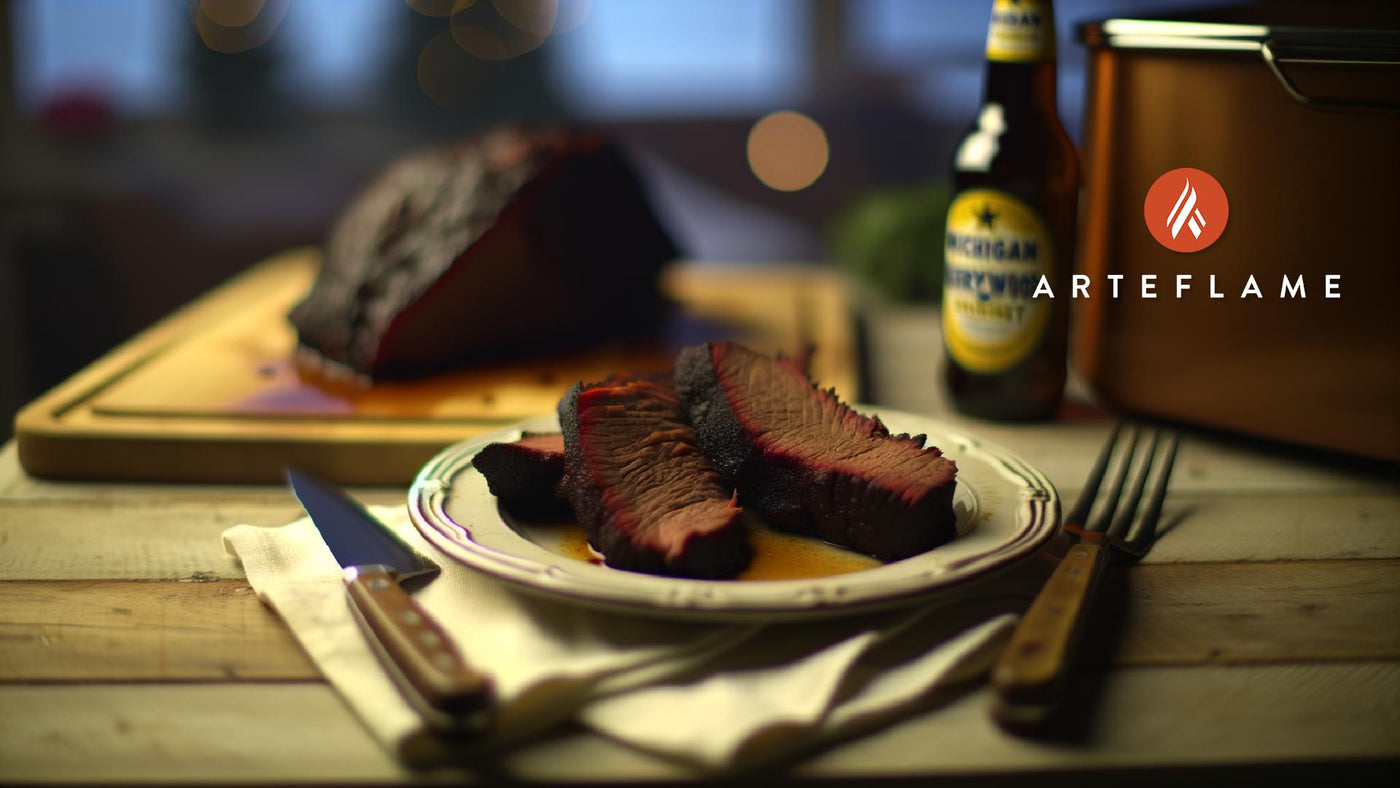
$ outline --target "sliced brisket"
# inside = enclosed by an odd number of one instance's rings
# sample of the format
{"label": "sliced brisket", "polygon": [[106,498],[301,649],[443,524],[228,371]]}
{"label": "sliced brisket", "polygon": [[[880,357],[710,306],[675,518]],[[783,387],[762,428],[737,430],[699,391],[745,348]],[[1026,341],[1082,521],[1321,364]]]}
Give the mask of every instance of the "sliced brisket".
{"label": "sliced brisket", "polygon": [[498,498],[502,507],[511,514],[525,519],[546,520],[572,519],[572,510],[560,483],[564,475],[565,463],[563,436],[559,433],[526,433],[515,442],[490,444],[480,450],[472,460],[472,464],[486,479],[490,492]]}
{"label": "sliced brisket", "polygon": [[747,566],[752,554],[733,494],[695,444],[695,434],[685,422],[678,396],[669,382],[622,378],[585,386],[577,383],[560,402],[559,413],[564,437],[567,472],[564,484],[573,508],[593,547],[604,555],[606,565],[634,571],[699,578],[729,578]]}
{"label": "sliced brisket", "polygon": [[720,473],[738,489],[741,502],[764,516],[773,527],[814,535],[889,562],[919,553],[953,539],[955,520],[952,503],[957,468],[935,448],[923,448],[924,436],[892,436],[879,419],[863,416],[839,401],[833,392],[815,388],[795,362],[781,358],[774,360],[734,343],[711,343],[683,350],[676,363],[675,380],[701,448]]}

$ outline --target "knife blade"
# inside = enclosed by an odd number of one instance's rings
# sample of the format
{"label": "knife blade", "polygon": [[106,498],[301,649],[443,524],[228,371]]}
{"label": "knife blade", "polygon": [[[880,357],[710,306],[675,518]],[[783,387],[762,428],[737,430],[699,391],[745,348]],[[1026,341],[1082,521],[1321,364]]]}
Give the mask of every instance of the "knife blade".
{"label": "knife blade", "polygon": [[435,731],[472,734],[488,728],[495,713],[492,681],[467,663],[440,625],[413,598],[403,585],[405,581],[429,582],[441,569],[427,557],[412,549],[345,493],[299,469],[287,468],[286,475],[292,489],[338,563],[342,566],[349,604],[357,620],[403,694]]}

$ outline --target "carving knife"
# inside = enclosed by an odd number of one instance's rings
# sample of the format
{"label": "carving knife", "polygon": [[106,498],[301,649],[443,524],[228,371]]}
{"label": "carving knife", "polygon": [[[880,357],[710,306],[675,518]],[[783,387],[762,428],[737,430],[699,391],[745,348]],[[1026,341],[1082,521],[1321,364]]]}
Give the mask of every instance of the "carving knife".
{"label": "carving knife", "polygon": [[288,467],[286,473],[290,486],[343,570],[349,605],[378,655],[405,696],[434,730],[446,733],[478,733],[490,726],[494,710],[494,695],[491,680],[468,665],[438,623],[409,595],[404,584],[425,584],[438,575],[440,567],[407,545],[348,495],[302,471]]}

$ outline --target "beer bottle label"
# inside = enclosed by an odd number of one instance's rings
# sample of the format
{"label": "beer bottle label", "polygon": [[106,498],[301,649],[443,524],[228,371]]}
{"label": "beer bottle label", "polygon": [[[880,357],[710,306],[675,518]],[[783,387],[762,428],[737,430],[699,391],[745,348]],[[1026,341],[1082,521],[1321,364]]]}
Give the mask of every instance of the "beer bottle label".
{"label": "beer bottle label", "polygon": [[1039,0],[994,0],[986,47],[986,59],[990,61],[1011,62],[1029,62],[1055,59],[1055,34],[1052,9],[1050,3]]}
{"label": "beer bottle label", "polygon": [[991,375],[1008,369],[1032,354],[1048,324],[1052,303],[1050,297],[1033,297],[1043,274],[1054,281],[1054,247],[1045,222],[1035,209],[1005,192],[976,187],[959,193],[950,205],[947,217],[944,258],[945,262],[942,317],[945,345],[950,358],[965,369]]}

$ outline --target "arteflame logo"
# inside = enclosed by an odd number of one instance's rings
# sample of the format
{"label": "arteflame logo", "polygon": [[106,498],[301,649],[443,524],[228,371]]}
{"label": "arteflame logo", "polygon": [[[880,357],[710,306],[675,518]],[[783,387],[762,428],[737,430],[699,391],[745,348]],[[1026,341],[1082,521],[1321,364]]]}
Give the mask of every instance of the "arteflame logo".
{"label": "arteflame logo", "polygon": [[1202,170],[1191,168],[1178,168],[1161,175],[1148,191],[1144,205],[1144,215],[1147,226],[1154,238],[1166,248],[1182,253],[1191,253],[1207,248],[1219,238],[1228,220],[1229,206],[1224,190],[1216,179]]}
{"label": "arteflame logo", "polygon": [[1206,223],[1204,218],[1196,207],[1198,195],[1195,189],[1191,186],[1188,178],[1168,220],[1173,240],[1177,237],[1183,224],[1189,220],[1189,228],[1198,240]]}

